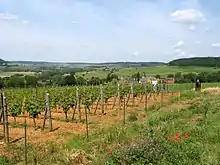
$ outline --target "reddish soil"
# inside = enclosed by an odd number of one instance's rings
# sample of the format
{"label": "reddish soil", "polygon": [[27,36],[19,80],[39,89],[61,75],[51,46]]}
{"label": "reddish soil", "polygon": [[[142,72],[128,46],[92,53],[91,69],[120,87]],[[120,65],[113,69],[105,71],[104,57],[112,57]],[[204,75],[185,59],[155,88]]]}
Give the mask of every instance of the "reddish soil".
{"label": "reddish soil", "polygon": [[[29,118],[28,115],[20,116],[16,118],[16,124],[13,124],[15,120],[11,117],[9,117],[9,135],[11,141],[18,139],[22,139],[24,135],[24,130],[22,126],[24,122],[25,116],[27,121],[27,141],[36,144],[38,144],[43,142],[52,141],[60,142],[63,141],[70,136],[67,135],[76,134],[85,134],[85,124],[78,122],[78,115],[76,111],[75,119],[76,118],[74,122],[65,122],[65,115],[62,111],[62,109],[52,109],[52,119],[53,127],[56,131],[50,132],[47,127],[44,131],[40,129],[36,130],[33,127],[33,119]],[[121,110],[117,100],[116,105],[112,110],[114,98],[111,98],[107,104],[107,108],[105,107],[105,115],[101,115],[101,106],[98,106],[96,115],[94,113],[96,105],[94,103],[93,107],[88,115],[89,127],[90,132],[107,126],[114,125],[118,123],[122,123],[123,115],[123,103],[121,103]],[[128,105],[126,108],[126,116],[132,113],[137,114],[139,120],[144,119],[145,115],[144,111],[142,110],[144,107],[144,99],[140,103],[140,96],[135,99],[135,104],[133,107],[132,104],[131,97]],[[147,103],[149,107],[156,103],[165,102],[169,100],[171,96],[179,96],[181,93],[166,93],[163,97],[159,96],[153,96],[149,97]],[[37,125],[42,127],[43,123],[43,113],[36,121]],[[0,126],[0,136],[3,136],[3,126]],[[82,106],[82,120],[86,119],[85,118],[85,114]],[[72,110],[70,110],[68,114],[68,118],[72,118]],[[23,140],[19,140],[15,143],[23,143]],[[45,125],[48,127],[48,120]]]}

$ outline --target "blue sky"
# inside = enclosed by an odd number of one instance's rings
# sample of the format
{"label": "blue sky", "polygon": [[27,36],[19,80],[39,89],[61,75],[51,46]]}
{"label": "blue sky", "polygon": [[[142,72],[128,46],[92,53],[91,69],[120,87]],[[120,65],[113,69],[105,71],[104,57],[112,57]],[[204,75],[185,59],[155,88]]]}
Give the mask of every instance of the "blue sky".
{"label": "blue sky", "polygon": [[220,0],[18,0],[0,0],[0,57],[6,60],[27,60],[48,61],[95,62],[118,61],[168,61],[177,58],[197,56],[220,56],[220,35],[219,31],[220,25]]}

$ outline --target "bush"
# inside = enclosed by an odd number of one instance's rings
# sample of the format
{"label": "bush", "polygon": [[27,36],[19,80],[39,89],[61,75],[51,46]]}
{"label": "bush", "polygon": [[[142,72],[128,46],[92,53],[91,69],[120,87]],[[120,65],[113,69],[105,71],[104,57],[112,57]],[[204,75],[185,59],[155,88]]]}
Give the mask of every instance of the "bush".
{"label": "bush", "polygon": [[142,139],[134,142],[128,145],[117,151],[112,153],[111,157],[109,162],[110,162],[113,164],[138,164],[150,164],[148,163],[156,164],[161,160],[163,159],[163,156],[165,152],[165,149],[159,139],[156,139],[148,138],[146,139]]}
{"label": "bush", "polygon": [[128,164],[137,165],[143,164],[150,165],[165,165],[170,164],[174,165],[178,164],[179,165],[183,165],[187,164],[190,165],[201,164],[201,158],[204,152],[201,145],[195,145],[195,143],[191,143],[191,139],[188,139],[188,136],[182,136],[178,134],[174,138],[170,137],[162,138],[160,137],[155,139],[155,135],[151,136],[147,135],[148,137],[137,140],[132,143],[125,146],[111,153],[111,154],[107,160],[108,164],[123,164],[130,165]]}
{"label": "bush", "polygon": [[133,122],[137,121],[138,120],[137,115],[138,114],[132,113],[128,116],[128,121]]}

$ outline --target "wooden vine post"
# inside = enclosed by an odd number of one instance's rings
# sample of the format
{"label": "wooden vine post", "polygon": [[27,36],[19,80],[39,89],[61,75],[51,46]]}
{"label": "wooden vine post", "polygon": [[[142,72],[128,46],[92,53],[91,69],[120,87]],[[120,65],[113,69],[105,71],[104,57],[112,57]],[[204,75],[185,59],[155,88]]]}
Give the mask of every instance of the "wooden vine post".
{"label": "wooden vine post", "polygon": [[[126,105],[127,107],[131,96],[132,93],[132,102],[133,100],[133,96],[132,91],[133,87],[131,83],[131,87],[129,91],[126,103]],[[132,105],[133,107],[133,104]]]}
{"label": "wooden vine post", "polygon": [[76,94],[77,104],[78,114],[79,120],[81,123],[81,115],[80,102],[79,93],[79,89],[77,86],[76,90]]}
{"label": "wooden vine post", "polygon": [[86,131],[86,135],[87,139],[89,136],[88,123],[88,117],[87,110],[87,106],[85,106],[85,117]]}
{"label": "wooden vine post", "polygon": [[46,106],[44,118],[43,125],[43,130],[45,127],[46,121],[48,118],[49,123],[49,127],[50,131],[54,130],[52,128],[52,119],[51,115],[50,102],[49,93],[46,92],[45,97],[45,104],[46,102],[45,106]]}
{"label": "wooden vine post", "polygon": [[100,90],[101,104],[101,111],[103,115],[104,113],[104,98],[103,91],[103,87],[104,86],[100,85]]}
{"label": "wooden vine post", "polygon": [[[164,90],[161,90],[161,100],[160,107],[162,107],[164,94]],[[161,89],[162,87],[162,79],[161,81]]]}
{"label": "wooden vine post", "polygon": [[126,114],[126,99],[124,95],[123,102],[123,125],[125,125],[125,121],[126,119],[125,114],[126,116],[125,112]]}
{"label": "wooden vine post", "polygon": [[144,89],[144,109],[147,110],[148,108],[148,100],[147,89],[146,84],[145,82]]}
{"label": "wooden vine post", "polygon": [[27,128],[26,119],[25,117],[24,126],[24,155],[25,161],[25,165],[27,165]]}
{"label": "wooden vine post", "polygon": [[134,99],[134,95],[133,82],[131,85],[131,89],[132,101],[132,106],[134,106],[134,104],[135,100],[134,101],[135,97]]}
{"label": "wooden vine post", "polygon": [[8,119],[7,106],[5,92],[3,92],[2,94],[1,92],[2,104],[2,112],[3,120],[4,124],[3,122],[4,135],[4,139],[7,144],[9,143],[9,134],[8,123]]}
{"label": "wooden vine post", "polygon": [[117,92],[119,103],[119,109],[121,109],[121,99],[120,96],[121,98],[120,91],[120,84],[118,82]]}
{"label": "wooden vine post", "polygon": [[121,109],[120,96],[120,84],[118,83],[117,87],[117,91],[114,96],[114,102],[112,108],[113,110],[114,106],[115,108],[117,97],[119,101],[119,105]]}

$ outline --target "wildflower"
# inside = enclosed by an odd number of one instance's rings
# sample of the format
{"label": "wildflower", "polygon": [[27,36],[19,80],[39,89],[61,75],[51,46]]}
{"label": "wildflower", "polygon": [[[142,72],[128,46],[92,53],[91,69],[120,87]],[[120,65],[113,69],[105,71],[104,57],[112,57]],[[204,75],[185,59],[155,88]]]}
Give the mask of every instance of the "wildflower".
{"label": "wildflower", "polygon": [[101,146],[101,149],[105,149],[105,146]]}
{"label": "wildflower", "polygon": [[179,143],[180,144],[182,144],[181,140]]}
{"label": "wildflower", "polygon": [[111,152],[107,152],[107,156],[110,156]]}
{"label": "wildflower", "polygon": [[174,138],[171,139],[173,143],[174,142],[177,140]]}
{"label": "wildflower", "polygon": [[182,136],[180,134],[176,134],[176,138],[180,138]]}
{"label": "wildflower", "polygon": [[170,137],[166,136],[164,137],[167,139]]}
{"label": "wildflower", "polygon": [[188,139],[190,137],[187,135],[186,134],[185,139]]}
{"label": "wildflower", "polygon": [[112,151],[112,148],[107,149],[110,151]]}

